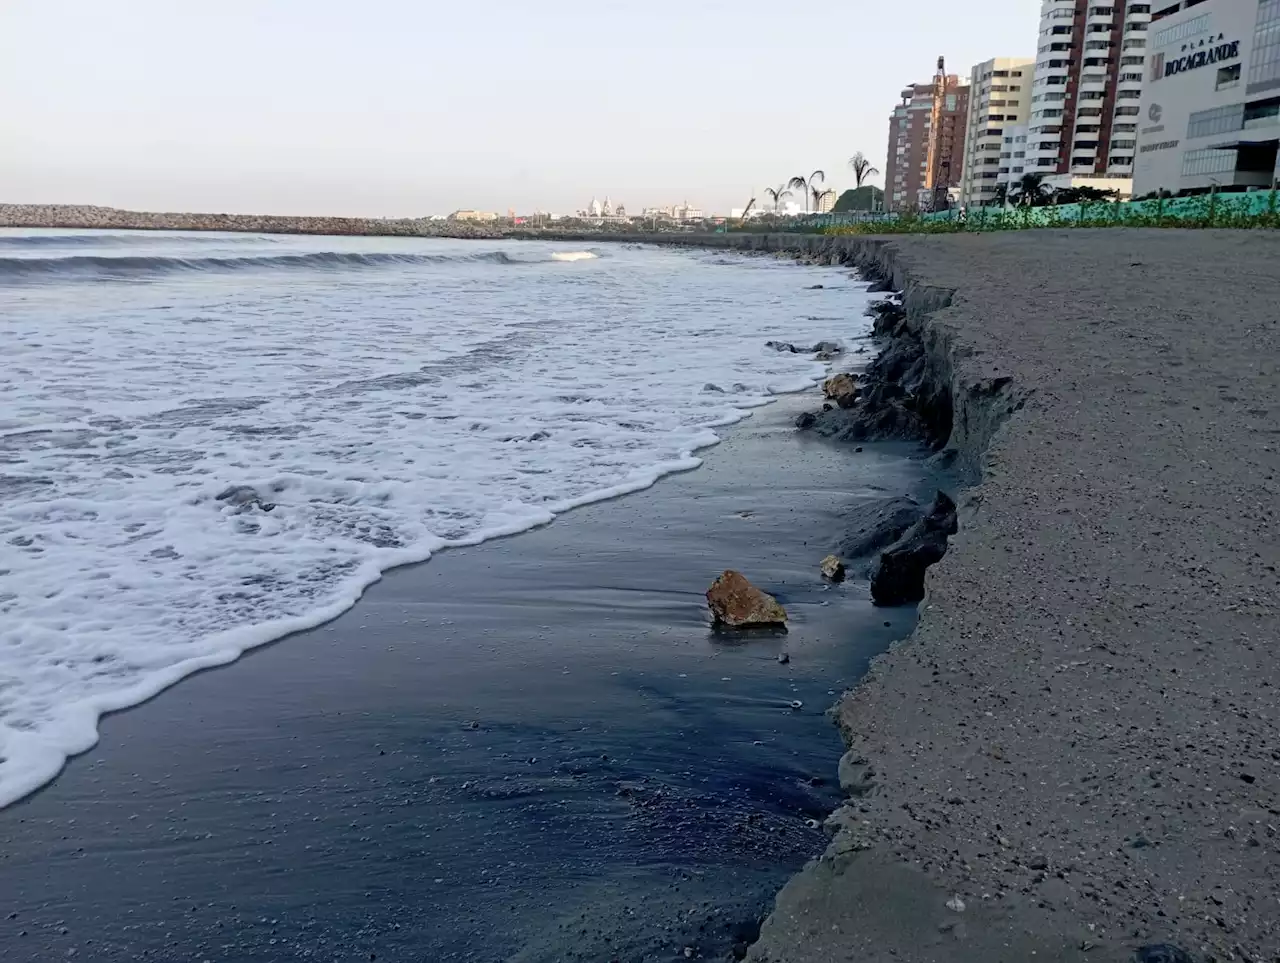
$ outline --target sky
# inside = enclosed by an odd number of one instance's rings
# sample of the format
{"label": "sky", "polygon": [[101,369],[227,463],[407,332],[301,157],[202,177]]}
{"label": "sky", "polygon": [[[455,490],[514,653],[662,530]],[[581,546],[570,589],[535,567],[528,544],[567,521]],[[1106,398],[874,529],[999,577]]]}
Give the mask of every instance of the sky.
{"label": "sky", "polygon": [[572,212],[605,195],[633,209],[682,202],[723,213],[792,176],[822,168],[837,191],[853,185],[846,159],[859,149],[883,169],[890,111],[905,84],[928,81],[941,54],[956,74],[991,56],[1035,56],[1038,0],[986,0],[972,11],[952,0],[840,0],[793,6],[756,0],[220,0],[0,0],[0,203],[97,204],[144,210],[416,217],[465,209]]}

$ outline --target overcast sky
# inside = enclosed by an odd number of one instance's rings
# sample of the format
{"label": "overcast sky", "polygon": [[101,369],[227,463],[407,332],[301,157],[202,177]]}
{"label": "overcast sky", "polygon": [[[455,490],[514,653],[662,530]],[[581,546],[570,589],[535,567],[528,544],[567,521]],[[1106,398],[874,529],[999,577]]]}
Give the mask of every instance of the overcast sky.
{"label": "overcast sky", "polygon": [[0,202],[86,203],[155,210],[415,216],[464,208],[572,211],[605,194],[633,208],[684,201],[722,212],[790,176],[824,168],[832,187],[852,186],[845,160],[858,149],[883,168],[889,112],[903,84],[928,80],[940,53],[959,74],[989,56],[1034,56],[1038,0],[915,1],[855,0],[801,4],[737,0],[0,0]]}

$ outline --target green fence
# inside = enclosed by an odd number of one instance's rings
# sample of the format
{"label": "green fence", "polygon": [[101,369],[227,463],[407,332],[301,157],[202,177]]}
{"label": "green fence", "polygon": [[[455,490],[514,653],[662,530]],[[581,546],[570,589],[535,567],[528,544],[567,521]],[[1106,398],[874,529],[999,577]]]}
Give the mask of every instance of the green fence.
{"label": "green fence", "polygon": [[[1043,227],[1106,226],[1166,226],[1275,227],[1280,219],[1277,212],[1278,200],[1276,190],[1226,194],[1218,193],[1127,202],[1092,202],[1042,207],[970,208],[962,224],[965,230],[1002,230]],[[958,209],[920,215],[920,220],[935,228],[961,228]]]}

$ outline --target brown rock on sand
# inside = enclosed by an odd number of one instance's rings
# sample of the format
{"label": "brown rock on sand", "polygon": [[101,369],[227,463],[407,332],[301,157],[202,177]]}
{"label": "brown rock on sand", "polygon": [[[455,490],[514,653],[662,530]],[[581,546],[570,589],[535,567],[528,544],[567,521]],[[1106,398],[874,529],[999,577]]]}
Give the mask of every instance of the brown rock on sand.
{"label": "brown rock on sand", "polygon": [[847,372],[832,376],[822,384],[824,397],[834,400],[842,409],[852,407],[856,400],[857,394],[857,389],[855,377]]}
{"label": "brown rock on sand", "polygon": [[822,576],[832,581],[842,581],[845,576],[845,567],[842,561],[836,555],[829,555],[824,558],[820,564],[820,569]]}
{"label": "brown rock on sand", "polygon": [[784,608],[770,595],[753,586],[741,573],[727,569],[705,593],[716,624],[733,628],[741,628],[757,626],[785,626],[787,618]]}

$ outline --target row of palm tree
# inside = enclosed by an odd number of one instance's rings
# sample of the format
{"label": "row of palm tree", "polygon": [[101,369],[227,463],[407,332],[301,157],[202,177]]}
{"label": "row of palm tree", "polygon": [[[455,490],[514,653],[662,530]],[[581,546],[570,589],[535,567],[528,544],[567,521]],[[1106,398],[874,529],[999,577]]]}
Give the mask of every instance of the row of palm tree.
{"label": "row of palm tree", "polygon": [[[806,213],[810,212],[810,199],[814,210],[820,210],[825,199],[835,194],[834,189],[822,189],[818,186],[825,183],[825,172],[821,170],[814,170],[807,176],[793,176],[789,181],[774,188],[766,188],[764,192],[772,202],[775,214],[779,211],[782,201],[793,195],[793,189],[798,191],[804,200]],[[856,185],[859,189],[867,177],[879,172],[860,150],[847,162],[855,177]]]}
{"label": "row of palm tree", "polygon": [[999,184],[990,203],[994,206],[1014,205],[1035,207],[1049,205],[1114,200],[1118,195],[1117,190],[1106,190],[1085,186],[1054,189],[1043,183],[1045,174],[1036,172],[1027,172],[1014,184]]}

